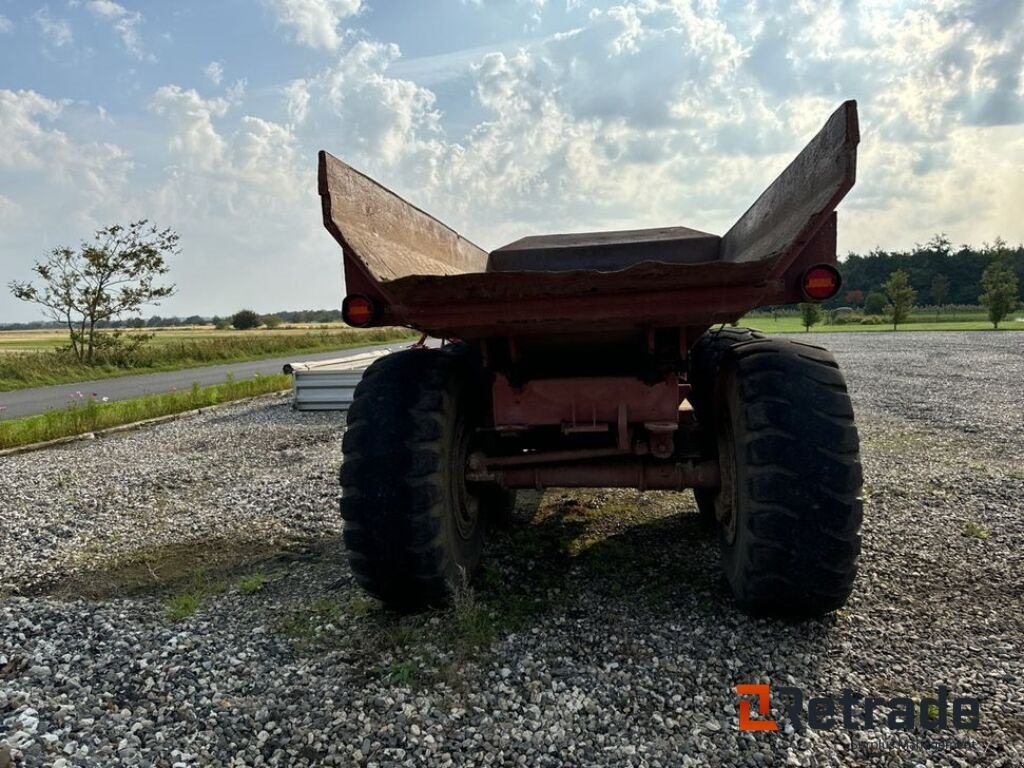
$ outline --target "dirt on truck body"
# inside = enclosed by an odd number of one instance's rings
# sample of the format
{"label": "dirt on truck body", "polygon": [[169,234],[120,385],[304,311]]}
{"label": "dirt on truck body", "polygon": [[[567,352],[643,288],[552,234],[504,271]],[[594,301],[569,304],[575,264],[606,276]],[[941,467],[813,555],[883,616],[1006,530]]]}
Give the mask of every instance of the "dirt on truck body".
{"label": "dirt on truck body", "polygon": [[509,515],[517,489],[563,487],[693,488],[701,516],[718,531],[725,576],[739,605],[753,613],[811,616],[842,607],[852,590],[860,547],[861,475],[858,437],[844,379],[830,353],[816,346],[768,338],[754,331],[714,325],[734,322],[755,307],[828,299],[838,291],[835,208],[854,184],[859,133],[855,101],[839,107],[800,154],[722,237],[686,227],[527,237],[489,253],[325,151],[320,154],[319,180],[325,225],[343,249],[347,291],[342,313],[354,326],[404,325],[445,341],[441,349],[414,348],[384,357],[366,371],[349,412],[341,474],[345,542],[355,575],[367,591],[395,607],[413,609],[444,602],[472,576],[480,561],[485,530]]}

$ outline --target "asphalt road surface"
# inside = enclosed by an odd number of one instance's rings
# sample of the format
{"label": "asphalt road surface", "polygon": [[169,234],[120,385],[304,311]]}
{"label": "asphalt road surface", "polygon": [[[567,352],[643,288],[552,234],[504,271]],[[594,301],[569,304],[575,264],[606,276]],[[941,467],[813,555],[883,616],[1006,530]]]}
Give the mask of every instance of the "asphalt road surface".
{"label": "asphalt road surface", "polygon": [[175,371],[144,374],[5,392],[0,392],[0,418],[14,419],[42,413],[52,409],[64,408],[81,394],[115,401],[191,388],[194,382],[204,386],[223,383],[229,374],[240,380],[259,375],[281,374],[284,363],[290,362],[324,360],[347,357],[378,349],[399,349],[409,344],[405,343],[370,346],[311,354],[298,353],[291,356],[186,369]]}

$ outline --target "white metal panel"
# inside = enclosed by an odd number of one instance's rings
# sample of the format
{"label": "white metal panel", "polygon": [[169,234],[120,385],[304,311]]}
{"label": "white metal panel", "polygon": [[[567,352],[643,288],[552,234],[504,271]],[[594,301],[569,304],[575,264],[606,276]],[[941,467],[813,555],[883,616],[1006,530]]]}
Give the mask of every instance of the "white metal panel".
{"label": "white metal panel", "polygon": [[290,363],[285,369],[293,375],[293,408],[302,411],[346,410],[352,402],[354,390],[362,376],[362,372],[375,360],[389,352],[385,350],[362,354],[334,360]]}

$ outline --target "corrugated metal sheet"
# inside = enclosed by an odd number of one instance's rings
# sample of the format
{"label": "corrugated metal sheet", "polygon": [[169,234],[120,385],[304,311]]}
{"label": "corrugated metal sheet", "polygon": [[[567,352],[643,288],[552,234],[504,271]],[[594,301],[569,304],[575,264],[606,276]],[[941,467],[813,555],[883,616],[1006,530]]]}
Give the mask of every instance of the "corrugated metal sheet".
{"label": "corrugated metal sheet", "polygon": [[354,391],[362,376],[362,372],[375,360],[389,352],[379,351],[334,360],[292,363],[285,367],[293,375],[293,408],[303,411],[346,410],[351,403]]}

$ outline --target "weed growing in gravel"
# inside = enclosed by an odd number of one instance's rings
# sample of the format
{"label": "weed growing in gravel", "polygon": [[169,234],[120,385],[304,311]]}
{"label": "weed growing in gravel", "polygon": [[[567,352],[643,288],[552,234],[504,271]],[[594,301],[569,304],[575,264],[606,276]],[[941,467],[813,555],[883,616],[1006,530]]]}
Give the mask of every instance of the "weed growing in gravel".
{"label": "weed growing in gravel", "polygon": [[966,521],[963,526],[963,531],[965,535],[983,541],[989,539],[989,531],[982,525],[974,521]]}
{"label": "weed growing in gravel", "polygon": [[357,618],[364,618],[381,610],[382,604],[374,599],[360,596],[352,599],[349,606],[349,610],[352,615]]}
{"label": "weed growing in gravel", "polygon": [[328,628],[337,624],[343,615],[342,607],[335,601],[321,596],[304,608],[293,612],[280,623],[280,631],[299,648],[307,648],[320,640]]}
{"label": "weed growing in gravel", "polygon": [[487,608],[478,601],[474,592],[467,588],[460,591],[456,596],[451,609],[450,636],[457,652],[464,653],[488,646],[492,643],[496,635],[495,622]]}
{"label": "weed growing in gravel", "polygon": [[203,569],[196,569],[190,574],[186,589],[181,593],[171,596],[167,602],[167,614],[169,619],[173,621],[179,621],[189,617],[195,613],[206,599],[222,592],[227,588],[226,582],[215,578],[211,578]]}
{"label": "weed growing in gravel", "polygon": [[419,671],[417,665],[411,661],[404,661],[402,662],[396,662],[388,666],[383,673],[383,677],[392,684],[400,686],[412,686],[417,680],[419,676]]}
{"label": "weed growing in gravel", "polygon": [[241,579],[238,583],[238,590],[244,594],[252,594],[261,591],[267,580],[267,576],[261,572],[256,572]]}
{"label": "weed growing in gravel", "polygon": [[167,602],[166,611],[168,619],[174,622],[183,620],[195,614],[199,608],[201,603],[201,597],[197,594],[188,593],[173,596]]}

